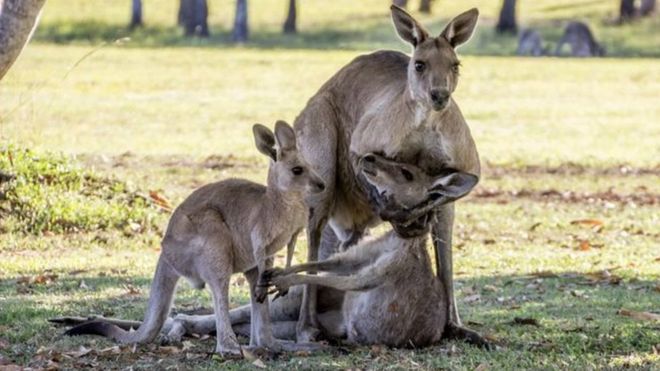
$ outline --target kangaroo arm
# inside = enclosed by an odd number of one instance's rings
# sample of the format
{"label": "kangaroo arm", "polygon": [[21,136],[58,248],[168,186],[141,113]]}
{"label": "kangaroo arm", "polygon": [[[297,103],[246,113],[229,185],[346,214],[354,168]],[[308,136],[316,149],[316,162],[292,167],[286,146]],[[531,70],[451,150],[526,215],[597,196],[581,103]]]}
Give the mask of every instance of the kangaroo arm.
{"label": "kangaroo arm", "polygon": [[383,280],[381,275],[340,276],[328,276],[306,275],[292,274],[294,275],[282,276],[273,280],[274,285],[281,291],[282,288],[305,284],[310,284],[324,286],[343,291],[365,291],[379,286]]}

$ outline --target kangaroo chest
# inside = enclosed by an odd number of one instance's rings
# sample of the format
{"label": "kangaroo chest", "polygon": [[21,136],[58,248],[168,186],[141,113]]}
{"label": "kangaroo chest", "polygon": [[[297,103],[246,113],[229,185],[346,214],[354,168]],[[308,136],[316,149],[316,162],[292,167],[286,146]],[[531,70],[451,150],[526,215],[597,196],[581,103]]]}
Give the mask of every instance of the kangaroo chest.
{"label": "kangaroo chest", "polygon": [[[430,174],[434,174],[451,165],[453,161],[450,156],[452,152],[452,139],[441,130],[442,125],[438,118],[431,116],[415,117],[414,115],[390,114],[386,112],[368,115],[360,122],[351,140],[350,150],[355,160],[366,153],[373,153],[382,154],[386,157],[402,162],[414,164]],[[352,165],[356,166],[356,160]]]}
{"label": "kangaroo chest", "polygon": [[348,339],[354,343],[365,344],[385,344],[391,346],[407,346],[412,342],[417,346],[425,346],[440,340],[447,316],[441,309],[446,305],[438,288],[428,259],[422,259],[423,252],[406,251],[398,261],[401,271],[392,275],[378,287],[364,292],[347,292],[344,301],[343,311]]}

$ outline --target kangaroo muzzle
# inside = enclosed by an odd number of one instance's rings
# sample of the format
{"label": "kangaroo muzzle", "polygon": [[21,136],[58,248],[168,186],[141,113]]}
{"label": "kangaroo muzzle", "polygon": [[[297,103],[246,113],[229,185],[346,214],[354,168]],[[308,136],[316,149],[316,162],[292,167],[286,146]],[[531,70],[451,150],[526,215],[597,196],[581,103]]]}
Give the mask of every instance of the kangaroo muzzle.
{"label": "kangaroo muzzle", "polygon": [[429,93],[433,108],[435,111],[439,111],[447,107],[451,94],[447,89],[433,89]]}

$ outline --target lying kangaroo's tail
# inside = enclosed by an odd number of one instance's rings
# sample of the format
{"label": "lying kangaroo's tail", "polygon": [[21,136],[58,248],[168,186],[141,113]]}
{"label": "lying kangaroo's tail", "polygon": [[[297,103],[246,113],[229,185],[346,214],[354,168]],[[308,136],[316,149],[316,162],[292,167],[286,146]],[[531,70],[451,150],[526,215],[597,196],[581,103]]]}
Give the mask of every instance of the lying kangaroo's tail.
{"label": "lying kangaroo's tail", "polygon": [[68,330],[64,335],[73,336],[88,334],[93,335],[100,335],[121,343],[144,343],[152,341],[158,334],[167,318],[170,310],[176,286],[179,276],[176,272],[164,259],[162,255],[159,259],[151,288],[148,305],[143,322],[136,331],[128,331],[114,324],[99,320],[86,323],[76,326]]}

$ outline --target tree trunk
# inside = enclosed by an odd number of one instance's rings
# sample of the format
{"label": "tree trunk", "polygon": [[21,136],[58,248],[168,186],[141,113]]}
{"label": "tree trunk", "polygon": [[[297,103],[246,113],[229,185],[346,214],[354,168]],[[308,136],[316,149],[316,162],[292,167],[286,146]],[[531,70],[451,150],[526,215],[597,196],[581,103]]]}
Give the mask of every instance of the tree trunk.
{"label": "tree trunk", "polygon": [[185,35],[188,36],[193,36],[208,37],[209,35],[208,20],[207,22],[208,14],[207,0],[180,0],[180,5],[178,15],[178,24],[183,26]]}
{"label": "tree trunk", "polygon": [[129,26],[130,29],[132,29],[143,26],[142,9],[142,0],[132,0],[131,14],[131,18]]}
{"label": "tree trunk", "polygon": [[288,14],[283,26],[283,32],[286,34],[294,34],[297,32],[296,25],[296,0],[289,0]]}
{"label": "tree trunk", "polygon": [[648,16],[654,13],[655,12],[656,4],[656,0],[642,0],[641,4],[640,11],[641,16]]}
{"label": "tree trunk", "polygon": [[247,42],[249,35],[247,4],[247,0],[237,0],[236,5],[236,11],[233,31],[232,38],[233,41],[239,43]]}
{"label": "tree trunk", "polygon": [[420,1],[419,12],[430,14],[431,12],[431,6],[432,0],[422,0]]}
{"label": "tree trunk", "polygon": [[405,9],[407,5],[407,0],[393,0],[392,3],[397,6]]}
{"label": "tree trunk", "polygon": [[19,55],[28,41],[37,25],[39,15],[45,0],[0,0],[1,7],[0,14],[0,80],[2,79]]}
{"label": "tree trunk", "polygon": [[620,21],[625,21],[633,19],[635,15],[635,0],[621,0],[620,7]]}
{"label": "tree trunk", "polygon": [[517,34],[517,27],[515,11],[516,5],[516,0],[504,0],[503,5],[501,9],[498,22],[496,28],[497,33],[508,33]]}

